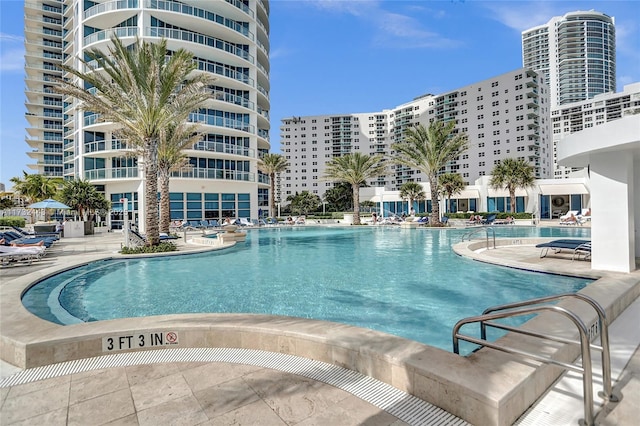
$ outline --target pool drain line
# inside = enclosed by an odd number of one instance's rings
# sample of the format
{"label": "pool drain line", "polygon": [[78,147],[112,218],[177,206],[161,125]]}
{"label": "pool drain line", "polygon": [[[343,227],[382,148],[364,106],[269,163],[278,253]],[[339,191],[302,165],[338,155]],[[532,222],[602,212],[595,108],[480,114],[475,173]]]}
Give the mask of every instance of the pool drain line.
{"label": "pool drain line", "polygon": [[292,355],[250,349],[228,348],[178,348],[113,354],[71,361],[23,370],[0,381],[0,388],[13,386],[56,377],[88,371],[110,368],[159,363],[184,362],[224,362],[250,365],[267,368],[294,374],[328,384],[345,391],[379,408],[411,425],[433,425],[462,426],[468,423],[438,407],[371,377],[331,364]]}

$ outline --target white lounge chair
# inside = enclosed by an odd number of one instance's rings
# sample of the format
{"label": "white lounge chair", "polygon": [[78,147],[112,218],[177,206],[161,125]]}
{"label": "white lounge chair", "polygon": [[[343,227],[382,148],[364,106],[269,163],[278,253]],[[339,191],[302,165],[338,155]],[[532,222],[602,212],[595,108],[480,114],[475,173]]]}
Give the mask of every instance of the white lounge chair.
{"label": "white lounge chair", "polygon": [[580,213],[576,210],[571,210],[566,213],[567,214],[562,215],[559,217],[560,221],[565,221],[571,217],[572,215],[577,217],[579,214]]}

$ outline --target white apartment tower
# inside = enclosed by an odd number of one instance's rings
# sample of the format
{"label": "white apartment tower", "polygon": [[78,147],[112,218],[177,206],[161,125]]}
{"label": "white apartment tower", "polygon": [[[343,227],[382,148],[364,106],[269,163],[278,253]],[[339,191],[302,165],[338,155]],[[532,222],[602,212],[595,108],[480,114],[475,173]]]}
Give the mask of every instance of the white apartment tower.
{"label": "white apartment tower", "polygon": [[613,93],[608,93],[597,95],[591,99],[552,109],[551,116],[553,139],[553,160],[555,165],[554,178],[566,178],[579,169],[557,166],[556,152],[558,144],[567,136],[573,133],[609,122],[623,117],[630,114],[640,114],[640,82],[624,86],[623,92]]}
{"label": "white apartment tower", "polygon": [[[200,123],[205,137],[188,151],[190,167],[174,172],[170,182],[171,218],[176,219],[196,220],[230,217],[257,217],[258,209],[268,207],[269,178],[258,171],[259,157],[270,150],[269,133],[270,88],[269,75],[269,0],[209,0],[205,1],[137,0],[30,0],[25,3],[26,75],[27,118],[30,126],[27,141],[33,150],[29,155],[37,160],[36,170],[43,174],[90,180],[112,203],[113,211],[110,221],[113,228],[121,226],[124,210],[129,210],[132,221],[143,208],[142,173],[137,159],[127,154],[126,142],[114,136],[115,124],[100,121],[92,112],[79,112],[73,99],[56,95],[52,78],[64,76],[55,65],[62,63],[78,68],[85,51],[96,48],[106,50],[115,34],[126,43],[134,43],[137,38],[152,42],[166,38],[169,50],[185,49],[193,53],[198,72],[211,73],[215,78],[211,98],[205,107],[192,113],[189,121]],[[120,199],[128,199],[127,209],[121,204]]]}
{"label": "white apartment tower", "polygon": [[40,174],[53,177],[63,177],[63,97],[54,91],[55,80],[63,76],[59,67],[63,57],[63,2],[56,0],[42,0],[44,1],[25,2],[24,10],[25,30],[25,95],[26,117],[28,124],[26,142],[30,148],[27,154],[36,162],[28,167]]}
{"label": "white apartment tower", "polygon": [[[426,125],[433,120],[455,120],[457,131],[465,132],[469,136],[470,149],[446,167],[446,172],[458,172],[469,185],[479,177],[491,174],[492,168],[504,158],[523,158],[534,166],[536,178],[551,178],[553,171],[549,117],[550,113],[548,88],[540,74],[528,69],[520,69],[439,95],[424,95],[395,108],[378,112],[284,118],[280,128],[282,152],[291,167],[282,175],[281,190],[283,198],[304,191],[323,197],[325,191],[333,186],[332,182],[322,180],[327,164],[332,158],[355,152],[372,155],[377,153],[389,158],[393,155],[392,144],[401,140],[405,128],[419,123]],[[390,164],[391,174],[368,182],[370,186],[384,187],[388,190],[397,190],[405,182],[427,182],[427,177],[419,171]]]}
{"label": "white apartment tower", "polygon": [[535,27],[522,32],[522,45],[523,67],[541,72],[548,82],[551,92],[551,107],[559,106],[590,99],[598,94],[616,91],[616,51],[614,18],[595,11],[577,11],[568,13],[560,17],[554,17],[546,24]]}

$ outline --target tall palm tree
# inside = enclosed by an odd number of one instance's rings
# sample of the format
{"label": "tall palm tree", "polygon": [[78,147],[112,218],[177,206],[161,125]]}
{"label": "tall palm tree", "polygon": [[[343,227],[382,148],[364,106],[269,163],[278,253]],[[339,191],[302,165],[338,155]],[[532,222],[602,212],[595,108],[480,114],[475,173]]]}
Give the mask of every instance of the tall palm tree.
{"label": "tall palm tree", "polygon": [[263,156],[261,165],[259,163],[259,169],[264,173],[268,175],[270,179],[270,217],[275,217],[275,177],[277,173],[282,173],[287,169],[289,165],[285,157],[279,154],[272,154],[268,153]]}
{"label": "tall palm tree", "polygon": [[496,165],[492,171],[492,176],[489,183],[492,188],[497,189],[505,189],[509,192],[511,205],[511,212],[516,213],[516,197],[515,193],[517,188],[528,188],[533,186],[535,181],[534,168],[528,163],[524,159],[506,158]]}
{"label": "tall palm tree", "polygon": [[394,161],[398,164],[417,169],[428,176],[430,186],[432,205],[432,210],[429,222],[433,224],[440,224],[439,199],[439,187],[438,172],[448,163],[468,149],[468,142],[467,135],[463,133],[454,133],[455,121],[445,123],[441,121],[432,121],[427,128],[420,124],[413,128],[406,128],[404,141],[393,144],[392,149],[396,151]]}
{"label": "tall palm tree", "polygon": [[442,193],[447,196],[447,203],[445,207],[445,213],[446,213],[450,204],[450,200],[452,196],[459,193],[464,189],[465,185],[461,175],[457,173],[447,173],[439,176],[439,182],[441,189]]}
{"label": "tall palm tree", "polygon": [[409,212],[413,207],[413,202],[418,201],[425,200],[426,196],[423,186],[418,183],[414,182],[405,182],[400,188],[400,196],[404,201],[404,199],[408,200],[409,204]]}
{"label": "tall palm tree", "polygon": [[380,176],[386,174],[386,164],[381,155],[368,156],[358,152],[354,152],[343,156],[334,158],[327,163],[325,173],[324,179],[339,182],[346,182],[352,185],[353,195],[354,216],[353,225],[360,225],[359,190],[362,185],[366,184],[366,180],[379,177]]}
{"label": "tall palm tree", "polygon": [[203,136],[196,131],[199,126],[180,123],[171,123],[165,130],[158,146],[158,183],[160,195],[160,213],[159,232],[169,233],[171,219],[170,212],[170,177],[172,172],[188,165],[188,157],[184,150],[193,146]]}
{"label": "tall palm tree", "polygon": [[191,53],[183,49],[168,53],[166,39],[154,44],[138,40],[131,46],[125,46],[121,40],[114,36],[106,54],[96,48],[86,52],[84,58],[78,58],[81,63],[79,70],[62,65],[63,69],[80,80],[76,82],[70,79],[60,80],[58,91],[81,100],[80,108],[99,114],[101,120],[114,122],[120,125],[120,134],[127,138],[127,145],[141,148],[144,168],[144,221],[148,245],[157,245],[159,240],[158,205],[157,200],[158,178],[158,146],[162,133],[170,123],[185,121],[191,112],[200,108],[211,95],[207,86],[214,80],[206,73],[192,74],[196,67]]}

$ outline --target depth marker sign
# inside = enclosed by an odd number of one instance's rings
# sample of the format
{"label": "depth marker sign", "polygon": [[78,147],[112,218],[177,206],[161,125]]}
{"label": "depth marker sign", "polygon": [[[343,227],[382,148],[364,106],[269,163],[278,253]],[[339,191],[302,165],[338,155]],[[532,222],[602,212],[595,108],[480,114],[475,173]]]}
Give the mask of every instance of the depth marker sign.
{"label": "depth marker sign", "polygon": [[176,345],[179,345],[178,332],[147,332],[145,333],[135,333],[123,335],[103,337],[102,342],[102,351],[107,352],[143,348],[151,348]]}

